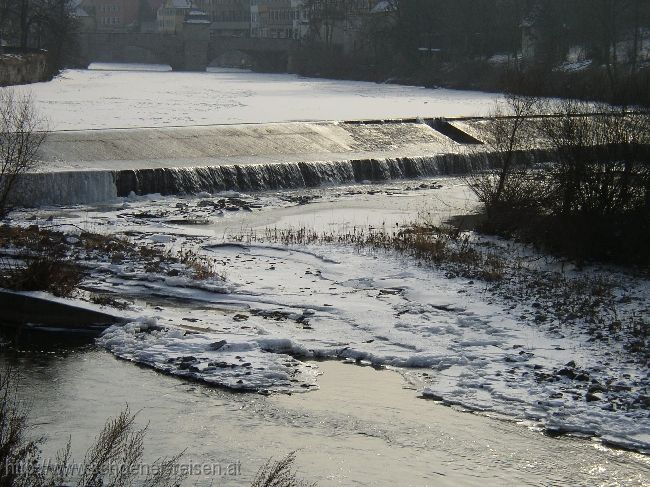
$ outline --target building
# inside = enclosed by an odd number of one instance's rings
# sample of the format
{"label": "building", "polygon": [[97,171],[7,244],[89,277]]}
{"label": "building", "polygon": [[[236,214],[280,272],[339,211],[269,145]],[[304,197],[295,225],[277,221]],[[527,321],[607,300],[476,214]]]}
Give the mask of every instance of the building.
{"label": "building", "polygon": [[125,31],[133,29],[138,24],[139,2],[131,0],[92,0],[95,20],[95,24],[97,31]]}
{"label": "building", "polygon": [[94,32],[96,29],[95,21],[95,17],[87,12],[80,0],[75,0],[70,4],[72,5],[74,18],[77,20],[79,29],[82,32]]}
{"label": "building", "polygon": [[209,16],[211,23],[210,33],[211,37],[249,37],[251,28],[251,0],[210,0],[209,4],[205,9]]}
{"label": "building", "polygon": [[101,32],[148,31],[157,30],[156,23],[156,13],[164,0],[73,0],[76,10],[76,14],[80,21],[82,31],[92,31],[96,30]]}
{"label": "building", "polygon": [[391,14],[393,9],[393,3],[389,1],[375,0],[348,0],[334,4],[325,0],[315,0],[306,13],[308,28],[308,37],[313,42],[325,45],[330,48],[349,55],[359,53],[367,48],[368,40],[367,31],[370,23],[374,23],[379,18],[383,18]]}
{"label": "building", "polygon": [[158,28],[157,13],[159,9],[163,4],[163,0],[139,0],[140,6],[138,18],[139,22],[139,31],[142,32],[151,33],[158,32]]}
{"label": "building", "polygon": [[250,14],[251,18],[250,29],[251,37],[262,38],[273,38],[302,39],[307,33],[309,24],[307,13],[303,0],[250,0]]}
{"label": "building", "polygon": [[164,0],[163,3],[157,12],[158,32],[173,34],[182,32],[183,27],[186,17],[193,8],[191,0]]}

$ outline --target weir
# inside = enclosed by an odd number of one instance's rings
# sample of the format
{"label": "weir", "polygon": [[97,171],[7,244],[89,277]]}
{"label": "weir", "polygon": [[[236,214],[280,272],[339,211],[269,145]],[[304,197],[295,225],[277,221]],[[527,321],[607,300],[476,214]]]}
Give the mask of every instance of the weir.
{"label": "weir", "polygon": [[165,195],[174,194],[188,194],[200,192],[216,192],[229,190],[252,191],[313,187],[370,181],[375,182],[403,179],[411,179],[448,174],[462,174],[474,169],[484,169],[487,158],[482,155],[443,154],[431,157],[416,157],[373,159],[358,159],[343,161],[334,161],[240,165],[225,165],[201,167],[125,170],[114,173],[117,196],[126,196],[133,192],[137,194],[160,193]]}
{"label": "weir", "polygon": [[[118,197],[149,194],[177,195],[230,190],[253,191],[314,187],[329,185],[396,180],[465,173],[487,168],[491,158],[480,146],[480,123],[475,119],[453,120],[404,120],[337,122],[308,122],[192,127],[55,132],[49,135],[40,150],[41,170],[23,175],[19,181],[13,196],[13,204],[25,206],[85,204],[112,200]],[[471,136],[462,130],[461,126],[475,127]]]}

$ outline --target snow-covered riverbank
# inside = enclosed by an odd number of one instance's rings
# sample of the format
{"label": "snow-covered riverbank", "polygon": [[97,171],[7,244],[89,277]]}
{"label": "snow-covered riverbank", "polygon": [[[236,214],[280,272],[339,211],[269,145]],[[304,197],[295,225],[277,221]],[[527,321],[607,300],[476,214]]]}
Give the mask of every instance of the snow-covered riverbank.
{"label": "snow-covered riverbank", "polygon": [[[552,430],[597,435],[614,444],[642,450],[650,449],[647,367],[629,351],[629,340],[617,338],[616,330],[603,330],[598,338],[585,316],[562,320],[551,309],[558,293],[525,292],[527,282],[542,281],[565,287],[565,306],[589,302],[597,313],[614,313],[623,326],[648,313],[649,281],[612,270],[594,269],[556,273],[562,266],[521,247],[492,241],[489,249],[518,264],[518,270],[506,268],[498,285],[462,277],[443,265],[435,269],[399,254],[337,244],[319,244],[286,247],[276,243],[242,239],[242,235],[268,227],[298,229],[311,222],[317,231],[348,232],[383,226],[389,232],[417,216],[426,200],[433,221],[466,211],[465,189],[452,178],[429,184],[405,182],[388,186],[357,186],[339,189],[248,195],[231,193],[197,198],[154,198],[127,200],[104,207],[79,207],[66,210],[28,212],[14,216],[30,223],[74,225],[108,233],[127,233],[135,245],[152,244],[164,249],[191,250],[216,261],[216,268],[224,277],[223,285],[204,286],[169,276],[155,276],[125,262],[97,263],[82,285],[84,290],[132,299],[131,311],[143,317],[129,325],[112,328],[97,342],[117,355],[175,375],[194,378],[224,387],[270,393],[277,391],[304,391],[318,386],[317,368],[304,362],[311,359],[347,360],[397,368],[417,386],[424,397],[516,418]],[[606,283],[610,297],[598,305],[579,296],[580,289],[591,292],[584,279]],[[355,218],[346,225],[343,213]]]}

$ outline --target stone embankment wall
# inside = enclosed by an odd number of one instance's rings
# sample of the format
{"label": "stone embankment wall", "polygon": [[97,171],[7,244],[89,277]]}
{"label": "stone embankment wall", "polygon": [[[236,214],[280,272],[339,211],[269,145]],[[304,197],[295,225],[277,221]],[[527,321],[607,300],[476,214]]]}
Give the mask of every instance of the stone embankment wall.
{"label": "stone embankment wall", "polygon": [[0,52],[0,86],[34,83],[48,80],[50,75],[47,63],[47,58],[46,53],[42,52],[18,53],[4,53]]}

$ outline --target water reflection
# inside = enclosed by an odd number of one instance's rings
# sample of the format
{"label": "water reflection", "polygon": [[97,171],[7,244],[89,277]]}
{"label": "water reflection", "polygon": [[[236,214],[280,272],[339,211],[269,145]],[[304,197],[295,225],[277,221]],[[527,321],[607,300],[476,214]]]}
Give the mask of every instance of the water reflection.
{"label": "water reflection", "polygon": [[647,485],[650,481],[650,461],[643,455],[608,449],[593,441],[574,438],[552,439],[519,424],[461,412],[416,398],[414,390],[404,389],[401,377],[394,373],[340,364],[322,363],[321,390],[307,394],[268,397],[246,394],[236,394],[169,377],[115,358],[85,341],[70,342],[69,337],[27,337],[21,334],[16,342],[4,347],[0,360],[16,364],[23,375],[20,394],[31,401],[36,432],[48,433],[47,456],[65,443],[72,434],[74,458],[79,458],[108,416],[116,414],[126,403],[139,414],[141,424],[151,424],[145,446],[147,461],[185,450],[186,462],[226,465],[240,462],[242,476],[192,476],[187,485],[244,485],[267,458],[298,449],[298,465],[304,476],[324,486],[337,485],[589,485]]}

